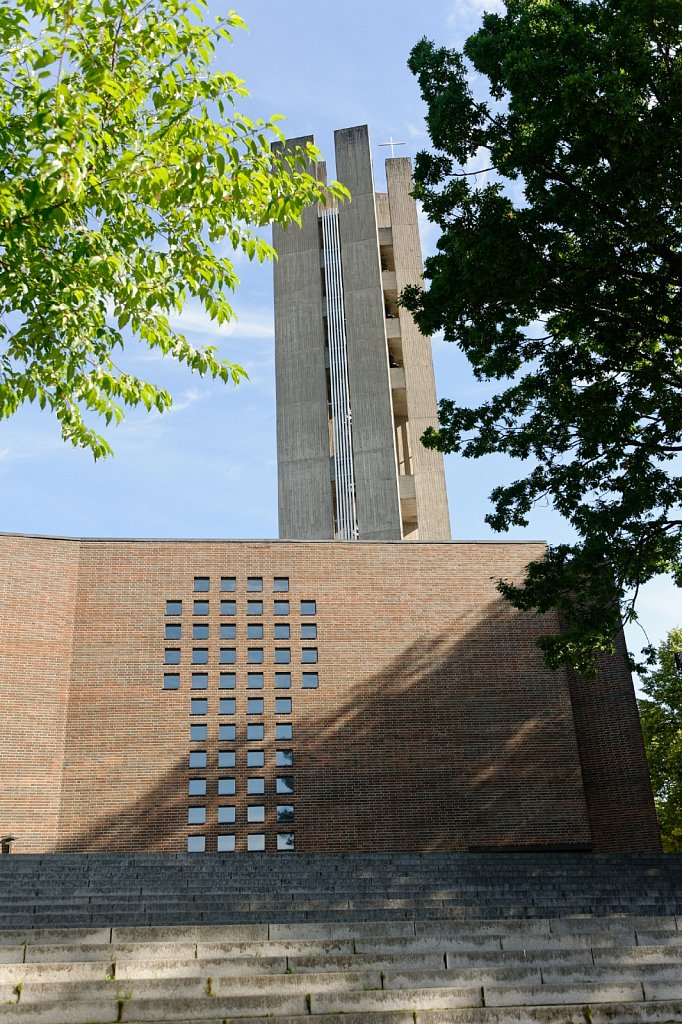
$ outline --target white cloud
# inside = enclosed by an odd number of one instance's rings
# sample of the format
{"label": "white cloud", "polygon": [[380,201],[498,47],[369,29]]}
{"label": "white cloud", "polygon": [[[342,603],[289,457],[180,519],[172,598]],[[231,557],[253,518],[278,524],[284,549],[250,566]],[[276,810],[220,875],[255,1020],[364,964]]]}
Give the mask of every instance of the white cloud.
{"label": "white cloud", "polygon": [[169,318],[172,327],[186,334],[192,333],[224,337],[233,337],[265,338],[270,339],[274,337],[274,323],[272,313],[257,311],[247,314],[242,318],[238,316],[232,321],[220,325],[211,320],[207,312],[200,306],[189,304],[181,314]]}

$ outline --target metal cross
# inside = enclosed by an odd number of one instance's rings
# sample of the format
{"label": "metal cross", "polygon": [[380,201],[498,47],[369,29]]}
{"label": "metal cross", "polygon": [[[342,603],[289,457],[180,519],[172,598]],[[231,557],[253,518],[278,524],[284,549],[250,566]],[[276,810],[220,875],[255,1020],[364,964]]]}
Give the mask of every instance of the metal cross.
{"label": "metal cross", "polygon": [[388,143],[384,144],[379,144],[380,147],[386,147],[390,146],[391,150],[391,156],[393,159],[395,155],[394,152],[394,146],[402,146],[407,144],[403,142],[395,142],[391,136]]}

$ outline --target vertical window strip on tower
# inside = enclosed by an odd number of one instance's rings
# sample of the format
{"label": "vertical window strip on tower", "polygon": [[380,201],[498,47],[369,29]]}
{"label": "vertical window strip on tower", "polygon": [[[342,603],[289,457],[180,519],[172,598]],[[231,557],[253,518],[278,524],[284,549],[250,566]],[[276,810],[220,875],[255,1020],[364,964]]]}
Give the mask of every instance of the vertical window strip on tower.
{"label": "vertical window strip on tower", "polygon": [[330,362],[331,399],[336,491],[336,514],[338,531],[342,540],[356,540],[358,536],[352,445],[352,430],[347,367],[347,356],[338,217],[338,211],[332,207],[322,211],[322,226],[325,280],[327,295],[327,316]]}

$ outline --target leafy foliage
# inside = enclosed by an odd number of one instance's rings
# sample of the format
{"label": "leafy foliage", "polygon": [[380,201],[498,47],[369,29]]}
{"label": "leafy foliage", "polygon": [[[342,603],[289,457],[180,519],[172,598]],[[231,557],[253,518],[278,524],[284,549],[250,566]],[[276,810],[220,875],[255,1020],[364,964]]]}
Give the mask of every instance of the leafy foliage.
{"label": "leafy foliage", "polygon": [[[325,188],[307,172],[315,150],[291,152],[271,148],[270,139],[283,139],[274,121],[250,121],[234,105],[247,92],[236,74],[211,70],[218,43],[244,24],[234,11],[210,25],[204,23],[206,0],[24,0],[0,12],[0,418],[9,416],[24,402],[37,401],[56,415],[65,439],[90,449],[96,459],[112,450],[85,419],[91,414],[119,422],[127,405],[166,410],[172,397],[164,390],[118,367],[113,360],[126,328],[148,345],[201,373],[236,383],[245,371],[219,358],[214,347],[196,348],[168,322],[193,297],[218,325],[234,316],[227,295],[238,282],[231,260],[215,251],[220,246],[263,260],[274,253],[256,230],[274,220],[284,225],[299,220],[303,206],[325,198]],[[334,182],[329,191],[340,196],[346,192]]]}
{"label": "leafy foliage", "polygon": [[682,852],[682,671],[676,667],[674,658],[675,652],[682,652],[682,627],[671,631],[658,650],[659,667],[645,675],[642,687],[649,700],[638,700],[641,722],[664,848],[668,852]]}
{"label": "leafy foliage", "polygon": [[[437,152],[418,154],[415,192],[441,233],[436,255],[426,261],[427,289],[409,288],[402,299],[426,335],[441,330],[465,352],[479,381],[505,381],[496,396],[473,409],[445,399],[439,406],[440,430],[426,431],[426,445],[473,458],[499,452],[533,464],[526,476],[492,491],[493,510],[486,520],[498,531],[525,524],[534,503],[550,501],[577,531],[579,542],[550,549],[546,561],[531,565],[523,586],[499,585],[504,595],[520,608],[560,608],[567,632],[544,640],[545,659],[593,675],[596,650],[611,650],[622,620],[634,619],[637,588],[657,573],[671,573],[682,586],[682,483],[679,472],[682,447],[682,250],[682,159],[682,4],[677,0],[508,0],[505,15],[487,14],[460,54],[421,40],[409,61],[428,107],[428,129]],[[485,80],[490,90],[487,100],[475,98],[471,83]]]}

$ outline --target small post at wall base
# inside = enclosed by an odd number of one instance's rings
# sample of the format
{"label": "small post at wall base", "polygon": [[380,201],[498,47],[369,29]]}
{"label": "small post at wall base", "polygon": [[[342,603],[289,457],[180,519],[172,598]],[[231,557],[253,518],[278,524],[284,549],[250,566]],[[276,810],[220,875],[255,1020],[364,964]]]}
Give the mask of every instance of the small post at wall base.
{"label": "small post at wall base", "polygon": [[4,855],[7,854],[11,854],[12,850],[11,849],[12,844],[16,841],[16,837],[11,835],[10,835],[0,837],[0,854]]}

